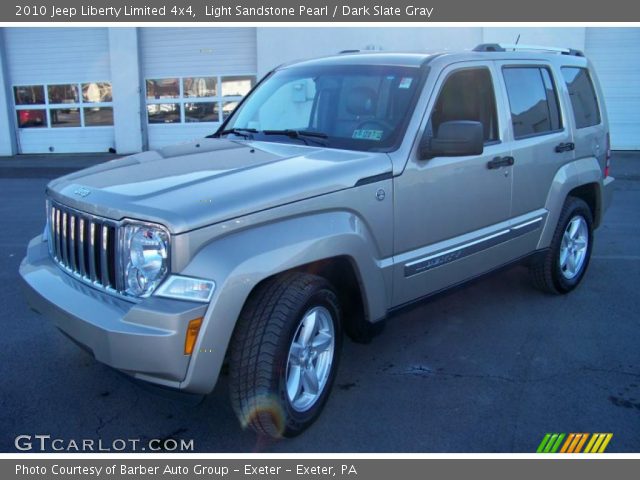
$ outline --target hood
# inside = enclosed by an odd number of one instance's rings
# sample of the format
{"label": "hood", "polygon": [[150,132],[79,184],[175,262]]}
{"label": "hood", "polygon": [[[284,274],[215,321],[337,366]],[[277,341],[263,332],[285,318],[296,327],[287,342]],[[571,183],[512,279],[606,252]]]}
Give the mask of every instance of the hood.
{"label": "hood", "polygon": [[352,187],[361,179],[390,172],[392,165],[388,155],[380,153],[357,152],[278,143],[233,141],[222,139],[202,139],[194,142],[138,154],[104,163],[54,180],[47,187],[47,194],[61,203],[85,212],[118,220],[128,218],[149,221],[163,224],[173,233],[183,232],[274,207]]}

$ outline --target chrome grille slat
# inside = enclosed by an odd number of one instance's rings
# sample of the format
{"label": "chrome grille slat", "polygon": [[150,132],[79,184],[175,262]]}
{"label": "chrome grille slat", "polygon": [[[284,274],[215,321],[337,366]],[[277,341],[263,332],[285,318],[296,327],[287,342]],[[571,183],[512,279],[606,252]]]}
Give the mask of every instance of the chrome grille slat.
{"label": "chrome grille slat", "polygon": [[61,240],[62,256],[63,265],[68,266],[68,247],[67,224],[67,212],[63,210],[62,215],[62,238]]}
{"label": "chrome grille slat", "polygon": [[85,227],[85,221],[83,217],[79,218],[78,232],[79,230],[78,241],[78,248],[79,270],[80,274],[84,277],[88,276],[87,275],[85,260],[85,237],[84,233]]}
{"label": "chrome grille slat", "polygon": [[75,215],[70,215],[69,222],[69,258],[69,265],[72,270],[77,271],[76,261],[76,257],[77,251],[75,230],[76,226],[76,219]]}
{"label": "chrome grille slat", "polygon": [[52,238],[52,248],[53,254],[56,259],[60,259],[60,211],[56,208],[52,206],[52,214],[54,218],[52,222],[52,229],[53,233]]}
{"label": "chrome grille slat", "polygon": [[100,264],[101,282],[103,286],[110,287],[110,282],[108,272],[109,270],[107,257],[108,239],[108,234],[109,228],[104,224],[101,229],[100,244]]}
{"label": "chrome grille slat", "polygon": [[56,228],[57,232],[56,243],[56,252],[58,260],[61,260],[62,256],[62,247],[61,218],[61,212],[58,208],[56,215]]}
{"label": "chrome grille slat", "polygon": [[50,253],[53,258],[65,271],[97,288],[114,293],[124,295],[120,289],[123,282],[118,276],[120,272],[117,266],[117,257],[119,253],[119,223],[115,221],[79,211],[51,201],[50,210],[51,226]]}
{"label": "chrome grille slat", "polygon": [[89,250],[88,254],[90,270],[90,277],[91,281],[97,281],[97,274],[95,258],[95,250],[96,252],[95,243],[95,228],[96,224],[92,221],[90,221],[89,242]]}
{"label": "chrome grille slat", "polygon": [[49,205],[48,216],[49,229],[48,232],[49,241],[48,244],[49,250],[51,255],[56,256],[55,249],[56,240],[55,231],[55,208]]}

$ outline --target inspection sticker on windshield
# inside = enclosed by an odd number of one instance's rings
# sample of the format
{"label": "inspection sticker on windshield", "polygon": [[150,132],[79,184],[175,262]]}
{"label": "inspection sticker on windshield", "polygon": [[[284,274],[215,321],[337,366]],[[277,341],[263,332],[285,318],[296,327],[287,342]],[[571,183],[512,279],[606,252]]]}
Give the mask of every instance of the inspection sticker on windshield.
{"label": "inspection sticker on windshield", "polygon": [[398,86],[399,89],[409,89],[412,83],[412,80],[414,80],[410,77],[405,77],[401,78],[399,83]]}
{"label": "inspection sticker on windshield", "polygon": [[383,130],[358,129],[353,131],[352,138],[362,140],[368,140],[381,141],[383,134]]}

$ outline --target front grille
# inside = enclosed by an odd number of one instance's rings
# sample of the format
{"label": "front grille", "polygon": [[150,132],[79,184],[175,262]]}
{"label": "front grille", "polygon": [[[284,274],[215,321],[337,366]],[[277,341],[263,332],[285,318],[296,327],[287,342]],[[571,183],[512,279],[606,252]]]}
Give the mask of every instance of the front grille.
{"label": "front grille", "polygon": [[118,223],[114,221],[75,210],[51,201],[48,209],[49,233],[49,250],[52,257],[63,269],[80,279],[96,287],[121,293],[121,285],[117,268]]}

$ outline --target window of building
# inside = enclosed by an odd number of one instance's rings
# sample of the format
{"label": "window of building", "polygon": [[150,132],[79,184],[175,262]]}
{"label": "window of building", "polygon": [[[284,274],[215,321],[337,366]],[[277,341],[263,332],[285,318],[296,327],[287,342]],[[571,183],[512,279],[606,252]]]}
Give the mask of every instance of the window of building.
{"label": "window of building", "polygon": [[43,85],[30,85],[26,86],[18,86],[14,87],[15,105],[40,105],[45,104],[45,96],[44,92],[45,90]]}
{"label": "window of building", "polygon": [[221,122],[230,114],[240,101],[251,89],[255,83],[255,76],[195,76],[191,77],[177,77],[145,80],[146,92],[147,114],[149,124],[175,124],[184,123]]}
{"label": "window of building", "polygon": [[563,67],[561,70],[569,91],[570,96],[577,128],[583,128],[601,123],[601,117],[598,105],[597,98],[593,84],[587,69],[574,67]]}
{"label": "window of building", "polygon": [[85,126],[108,126],[113,125],[113,107],[86,107],[83,109],[84,113],[84,122]]}
{"label": "window of building", "polygon": [[95,82],[93,83],[80,83],[37,85],[26,85],[14,86],[14,98],[18,128],[53,128],[113,126],[112,90],[110,82]]}
{"label": "window of building", "polygon": [[433,135],[437,135],[439,127],[443,122],[465,120],[481,122],[483,126],[485,143],[491,143],[499,140],[497,114],[494,90],[490,72],[487,68],[471,68],[457,71],[451,74],[446,80],[440,92],[430,118],[430,128]]}
{"label": "window of building", "polygon": [[48,101],[52,104],[74,104],[79,102],[78,88],[78,84],[65,84],[61,85],[48,85],[47,89],[48,93]]}
{"label": "window of building", "polygon": [[558,104],[557,93],[548,69],[543,67],[504,67],[503,72],[510,105],[514,137],[518,139],[552,132],[560,130],[562,126]]}
{"label": "window of building", "polygon": [[149,123],[153,124],[160,123],[180,123],[180,108],[178,103],[154,103],[147,106],[148,118]]}
{"label": "window of building", "polygon": [[81,127],[80,108],[55,108],[49,110],[51,126],[55,128],[58,127]]}
{"label": "window of building", "polygon": [[112,102],[112,91],[111,84],[107,82],[96,82],[92,83],[86,83],[82,85],[83,103],[107,103]]}

